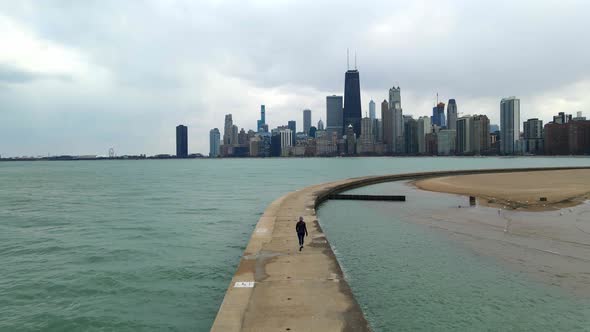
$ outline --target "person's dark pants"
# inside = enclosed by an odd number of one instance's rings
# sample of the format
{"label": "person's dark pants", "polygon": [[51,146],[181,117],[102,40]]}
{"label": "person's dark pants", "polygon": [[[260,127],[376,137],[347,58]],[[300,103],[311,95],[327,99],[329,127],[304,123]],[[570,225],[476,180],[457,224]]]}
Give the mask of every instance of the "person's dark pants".
{"label": "person's dark pants", "polygon": [[299,245],[302,246],[303,246],[304,242],[305,233],[297,233],[299,241]]}

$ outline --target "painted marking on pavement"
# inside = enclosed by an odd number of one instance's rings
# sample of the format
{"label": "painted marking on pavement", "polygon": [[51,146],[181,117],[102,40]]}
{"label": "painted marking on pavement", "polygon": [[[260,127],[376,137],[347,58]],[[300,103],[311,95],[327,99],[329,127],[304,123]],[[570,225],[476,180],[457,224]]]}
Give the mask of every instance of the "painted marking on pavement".
{"label": "painted marking on pavement", "polygon": [[269,233],[269,230],[266,228],[261,228],[263,227],[256,229],[255,233],[256,232],[258,234],[265,233]]}
{"label": "painted marking on pavement", "polygon": [[235,288],[253,288],[255,283],[256,282],[250,281],[245,281],[240,282],[235,282],[234,287]]}

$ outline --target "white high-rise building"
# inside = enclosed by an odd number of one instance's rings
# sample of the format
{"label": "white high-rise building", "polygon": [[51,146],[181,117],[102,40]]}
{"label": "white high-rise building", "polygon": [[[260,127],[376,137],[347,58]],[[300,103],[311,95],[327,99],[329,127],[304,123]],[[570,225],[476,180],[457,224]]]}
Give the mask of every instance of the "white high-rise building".
{"label": "white high-rise building", "polygon": [[426,134],[428,134],[432,132],[431,118],[428,116],[422,116],[417,120],[418,124],[418,128],[417,132],[418,138],[418,151],[421,155],[422,154],[426,153],[426,149],[425,138]]}
{"label": "white high-rise building", "polygon": [[373,130],[374,122],[374,121],[369,118],[366,117],[361,119],[361,134],[360,139],[365,143],[374,143],[375,138]]}
{"label": "white high-rise building", "polygon": [[506,155],[511,155],[519,152],[518,142],[520,138],[520,100],[513,96],[501,100],[500,111],[501,111],[500,118],[501,116],[500,131],[500,153]]}
{"label": "white high-rise building", "polygon": [[292,146],[292,131],[289,129],[281,129],[279,132],[279,133],[281,137],[281,148],[289,147]]}
{"label": "white high-rise building", "polygon": [[375,102],[372,100],[370,100],[369,105],[369,117],[371,120],[375,120],[376,118]]}
{"label": "white high-rise building", "polygon": [[218,128],[215,128],[210,130],[210,148],[209,157],[213,157],[211,158],[218,157],[220,154],[220,138],[221,140],[220,132]]}

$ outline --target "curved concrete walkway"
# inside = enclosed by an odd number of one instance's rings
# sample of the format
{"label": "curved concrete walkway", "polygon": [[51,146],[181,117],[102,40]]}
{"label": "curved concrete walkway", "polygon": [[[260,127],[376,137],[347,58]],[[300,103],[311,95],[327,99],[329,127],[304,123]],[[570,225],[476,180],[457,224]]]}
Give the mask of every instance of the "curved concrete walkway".
{"label": "curved concrete walkway", "polygon": [[[329,194],[341,192],[358,187],[385,182],[453,175],[512,172],[526,172],[542,170],[581,169],[590,167],[567,168],[499,169],[450,171],[361,177],[310,186],[285,195],[271,203],[260,218],[227,291],[211,330],[220,331],[370,331],[369,326],[344,277],[336,258],[316,218],[316,210]],[[299,216],[304,216],[309,232],[304,250],[300,252],[294,224]]]}

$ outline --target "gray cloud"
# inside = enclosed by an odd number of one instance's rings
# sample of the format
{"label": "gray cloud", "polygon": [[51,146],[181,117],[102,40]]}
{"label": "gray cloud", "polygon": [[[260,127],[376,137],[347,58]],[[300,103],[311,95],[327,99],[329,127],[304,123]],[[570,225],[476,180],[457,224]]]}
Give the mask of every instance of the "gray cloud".
{"label": "gray cloud", "polygon": [[72,77],[68,75],[60,74],[53,74],[37,73],[16,68],[0,64],[0,83],[15,84],[20,84],[27,83],[38,80],[54,80],[63,81],[67,82],[72,81]]}
{"label": "gray cloud", "polygon": [[[437,91],[443,99],[457,98],[461,110],[467,113],[487,112],[493,121],[498,121],[498,100],[507,95],[519,95],[523,101],[523,116],[539,116],[546,119],[554,112],[581,110],[590,101],[585,90],[590,79],[590,47],[582,34],[590,29],[590,23],[585,16],[590,9],[588,1],[460,1],[388,1],[372,0],[348,3],[337,1],[170,1],[124,2],[111,0],[96,2],[60,1],[14,1],[0,4],[0,13],[28,27],[39,38],[78,52],[88,61],[89,72],[80,77],[50,77],[29,71],[18,71],[0,62],[0,81],[17,87],[0,94],[1,113],[14,120],[0,122],[0,153],[19,154],[46,153],[47,148],[20,146],[6,135],[8,125],[33,120],[31,131],[51,144],[50,148],[65,153],[104,153],[107,144],[127,153],[162,153],[174,151],[172,131],[176,123],[189,123],[191,152],[207,152],[209,128],[223,126],[223,114],[232,112],[240,127],[254,128],[259,104],[267,104],[271,126],[281,124],[292,118],[301,123],[301,110],[308,107],[314,110],[314,121],[325,117],[325,94],[342,93],[347,47],[357,54],[365,107],[369,98],[379,101],[387,97],[387,88],[395,84],[401,86],[404,111],[417,116],[429,113]],[[70,136],[54,134],[60,123],[71,123]],[[71,135],[80,135],[80,147],[69,146]],[[40,98],[44,103],[36,103],[30,98]]]}

